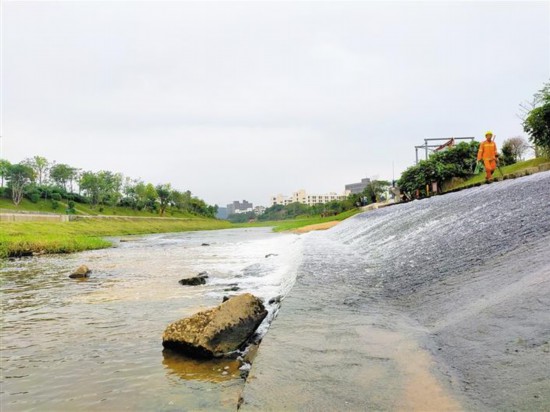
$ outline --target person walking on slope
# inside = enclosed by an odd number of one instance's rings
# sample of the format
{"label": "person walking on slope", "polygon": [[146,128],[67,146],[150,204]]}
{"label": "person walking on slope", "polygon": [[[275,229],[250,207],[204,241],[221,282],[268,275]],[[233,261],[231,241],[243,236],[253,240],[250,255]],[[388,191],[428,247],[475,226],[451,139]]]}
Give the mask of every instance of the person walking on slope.
{"label": "person walking on slope", "polygon": [[492,131],[487,131],[485,135],[486,140],[480,143],[477,158],[477,162],[483,160],[484,165],[486,172],[486,181],[492,181],[492,175],[495,170],[497,166],[497,156],[498,158],[496,142],[492,141],[493,135]]}

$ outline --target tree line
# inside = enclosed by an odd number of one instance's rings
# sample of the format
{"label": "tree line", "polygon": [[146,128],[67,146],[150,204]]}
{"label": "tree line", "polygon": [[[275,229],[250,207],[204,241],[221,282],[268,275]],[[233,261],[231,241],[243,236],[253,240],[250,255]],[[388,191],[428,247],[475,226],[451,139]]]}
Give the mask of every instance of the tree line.
{"label": "tree line", "polygon": [[52,162],[41,156],[34,156],[16,164],[11,164],[8,160],[0,159],[0,197],[10,198],[17,207],[24,197],[36,204],[40,199],[51,200],[54,209],[58,207],[61,200],[67,200],[69,213],[75,213],[75,202],[88,204],[93,208],[98,208],[101,213],[104,206],[128,207],[134,210],[156,213],[162,216],[169,209],[213,218],[217,212],[217,206],[208,205],[204,200],[194,197],[190,191],[180,191],[173,189],[170,183],[164,183],[155,185],[125,176],[121,173],[103,170],[97,172],[87,171],[65,164]]}
{"label": "tree line", "polygon": [[323,217],[336,215],[368,204],[386,200],[387,192],[390,186],[390,182],[382,180],[373,180],[367,184],[364,190],[360,193],[354,194],[350,194],[343,200],[334,200],[330,202],[316,204],[311,206],[303,203],[295,202],[285,205],[275,204],[268,208],[261,215],[254,212],[230,214],[227,219],[234,223],[242,223],[252,221],[276,221],[308,217],[322,216]]}

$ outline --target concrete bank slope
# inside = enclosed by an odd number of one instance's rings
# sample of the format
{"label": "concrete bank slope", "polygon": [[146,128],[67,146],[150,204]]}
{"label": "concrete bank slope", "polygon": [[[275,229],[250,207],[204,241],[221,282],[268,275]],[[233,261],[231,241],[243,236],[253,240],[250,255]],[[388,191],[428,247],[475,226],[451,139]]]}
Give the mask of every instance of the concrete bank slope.
{"label": "concrete bank slope", "polygon": [[376,210],[354,216],[328,231],[308,233],[304,241],[304,254],[295,285],[263,340],[243,392],[242,410],[342,411],[395,410],[439,411],[448,410],[503,411],[550,411],[550,171],[530,176],[496,183],[465,191]]}
{"label": "concrete bank slope", "polygon": [[[297,285],[283,303],[281,310],[261,345],[243,392],[241,411],[363,411],[367,410],[448,411],[466,410],[487,411],[550,411],[550,264],[547,260],[535,271],[517,269],[516,276],[497,276],[502,269],[499,261],[492,275],[487,273],[433,292],[437,296],[426,313],[404,315],[389,307],[377,307],[363,313],[351,309],[346,313],[341,311],[336,315],[322,304],[322,294],[313,300],[307,286]],[[550,253],[550,246],[532,252]],[[415,315],[426,321],[426,326],[413,319]]]}
{"label": "concrete bank slope", "polygon": [[421,328],[393,311],[381,310],[371,314],[362,314],[350,308],[335,315],[332,308],[323,306],[322,295],[312,298],[306,286],[297,285],[285,300],[279,314],[262,343],[245,386],[240,409],[244,411],[356,411],[379,410],[455,411],[461,409],[461,405],[453,395],[446,376],[434,368],[434,362],[429,353],[420,346],[418,336],[423,333]]}

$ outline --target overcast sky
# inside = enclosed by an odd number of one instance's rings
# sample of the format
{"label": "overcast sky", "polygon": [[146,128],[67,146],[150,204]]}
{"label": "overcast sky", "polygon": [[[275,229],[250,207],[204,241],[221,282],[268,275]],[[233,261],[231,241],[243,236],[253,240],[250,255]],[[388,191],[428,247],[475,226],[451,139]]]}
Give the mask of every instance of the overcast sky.
{"label": "overcast sky", "polygon": [[35,155],[88,170],[111,170],[155,184],[169,182],[177,189],[189,190],[209,203],[223,205],[240,198],[267,206],[270,194],[288,194],[301,188],[313,193],[342,192],[346,183],[356,182],[365,176],[391,179],[416,161],[414,147],[429,137],[474,136],[479,140],[487,129],[495,131],[498,143],[506,138],[522,134],[519,104],[528,100],[550,79],[550,2],[301,2],[13,1],[2,1],[2,156],[13,163]]}

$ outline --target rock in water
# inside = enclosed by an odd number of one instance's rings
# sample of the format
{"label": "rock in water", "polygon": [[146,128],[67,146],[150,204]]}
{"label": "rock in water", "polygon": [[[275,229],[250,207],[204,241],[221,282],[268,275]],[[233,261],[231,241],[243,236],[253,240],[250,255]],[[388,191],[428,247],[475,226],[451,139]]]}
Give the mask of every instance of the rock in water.
{"label": "rock in water", "polygon": [[182,285],[193,286],[202,285],[206,283],[206,279],[209,277],[207,273],[208,272],[201,272],[196,276],[189,278],[185,278],[178,281]]}
{"label": "rock in water", "polygon": [[71,278],[84,278],[89,277],[89,273],[91,273],[91,271],[86,265],[82,265],[76,269],[71,275],[68,276]]}
{"label": "rock in water", "polygon": [[167,327],[163,335],[163,347],[181,352],[189,356],[205,358],[219,357],[239,349],[254,332],[268,313],[259,298],[247,293],[232,297],[217,307],[197,313],[190,317],[174,322]]}

